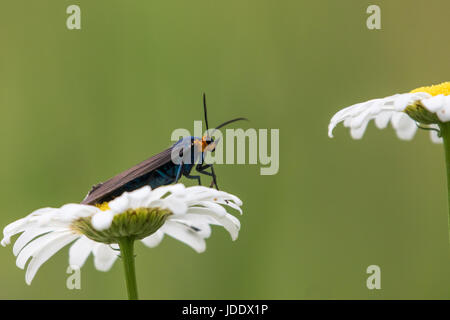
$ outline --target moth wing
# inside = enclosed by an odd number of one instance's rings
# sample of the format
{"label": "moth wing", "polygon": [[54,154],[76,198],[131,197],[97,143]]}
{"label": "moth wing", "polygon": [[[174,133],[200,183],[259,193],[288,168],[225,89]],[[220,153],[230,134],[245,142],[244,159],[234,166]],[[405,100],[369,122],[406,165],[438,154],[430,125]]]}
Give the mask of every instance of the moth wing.
{"label": "moth wing", "polygon": [[173,148],[173,146],[148,159],[119,174],[108,180],[103,183],[100,183],[92,187],[92,188],[84,199],[81,203],[84,204],[92,204],[97,202],[98,200],[137,178],[154,170],[155,170],[170,161],[171,161],[171,155]]}

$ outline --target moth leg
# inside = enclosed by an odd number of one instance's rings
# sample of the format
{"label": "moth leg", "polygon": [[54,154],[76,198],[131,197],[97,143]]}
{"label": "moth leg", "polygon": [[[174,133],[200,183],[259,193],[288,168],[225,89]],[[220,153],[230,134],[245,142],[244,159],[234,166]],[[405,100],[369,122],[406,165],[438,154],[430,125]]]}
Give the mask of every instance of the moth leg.
{"label": "moth leg", "polygon": [[183,164],[184,163],[181,163],[178,168],[176,176],[175,183],[178,182],[181,176],[181,173],[182,169],[181,171]]}
{"label": "moth leg", "polygon": [[201,177],[198,175],[192,175],[188,174],[184,176],[189,179],[195,179],[197,180],[199,185],[203,185],[201,183]]}
{"label": "moth leg", "polygon": [[196,167],[196,171],[202,174],[209,176],[213,176],[212,173],[204,171],[212,166],[210,165],[212,164],[204,165],[198,164]]}
{"label": "moth leg", "polygon": [[211,170],[212,178],[211,187],[214,186],[215,186],[218,191],[219,189],[217,182],[216,174],[215,174],[213,166],[211,166]]}
{"label": "moth leg", "polygon": [[[213,171],[213,168],[211,164],[204,165],[200,164],[199,163],[196,167],[196,171],[202,174],[209,176],[210,176],[214,179],[211,182],[210,187],[211,189],[214,185],[218,191],[219,189],[219,188],[217,184],[216,177]],[[212,172],[211,173],[204,170],[209,169],[207,168],[211,168]]]}
{"label": "moth leg", "polygon": [[[214,187],[218,190],[220,190],[218,186],[216,176],[213,169],[212,165],[207,165],[201,166],[203,165],[198,165],[196,168],[197,172],[198,172],[205,175],[213,177],[209,187],[211,188]],[[211,168],[211,173],[206,171],[205,170],[209,168]]]}

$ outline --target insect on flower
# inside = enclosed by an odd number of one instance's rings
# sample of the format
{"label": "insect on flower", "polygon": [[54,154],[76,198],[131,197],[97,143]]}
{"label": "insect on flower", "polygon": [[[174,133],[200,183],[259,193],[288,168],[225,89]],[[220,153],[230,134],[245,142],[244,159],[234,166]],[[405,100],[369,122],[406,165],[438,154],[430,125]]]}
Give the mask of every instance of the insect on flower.
{"label": "insect on flower", "polygon": [[[148,185],[153,188],[178,182],[182,175],[189,179],[196,179],[201,186],[201,179],[200,174],[212,177],[211,187],[213,186],[219,190],[215,173],[212,164],[206,164],[204,160],[206,152],[214,152],[218,141],[214,141],[211,136],[214,131],[234,122],[247,119],[241,117],[229,120],[217,126],[210,136],[207,116],[206,97],[203,93],[204,118],[207,130],[207,134],[202,137],[196,137],[192,136],[183,138],[165,150],[121,173],[103,183],[93,186],[81,204],[100,204],[111,200],[119,196],[126,191],[132,191],[144,186]],[[190,175],[193,167],[200,175]],[[205,171],[210,168],[211,172]]]}
{"label": "insect on flower", "polygon": [[[13,245],[13,253],[17,258],[16,263],[19,268],[26,269],[25,280],[30,285],[39,268],[58,251],[70,244],[69,257],[69,265],[81,268],[92,253],[96,269],[105,272],[110,270],[119,255],[118,248],[124,256],[122,244],[128,242],[140,241],[146,246],[152,248],[157,246],[166,235],[186,244],[199,253],[206,250],[205,240],[211,235],[211,225],[222,226],[227,230],[233,241],[237,239],[240,228],[240,221],[228,212],[226,208],[232,208],[241,213],[242,200],[231,194],[202,186],[184,187],[181,183],[152,189],[148,185],[130,193],[126,192],[103,206],[87,205],[70,203],[58,208],[41,208],[20,219],[9,224],[3,231],[2,247],[10,244],[13,236],[20,234]],[[134,259],[132,253],[130,258]]]}
{"label": "insect on flower", "polygon": [[[212,165],[203,163],[205,151],[213,152],[217,143],[210,137],[207,119],[206,99],[203,94],[204,110],[207,133],[204,137],[189,137],[181,139],[171,147],[92,189],[81,204],[70,203],[58,208],[43,208],[35,211],[23,218],[11,223],[4,228],[1,245],[5,246],[9,244],[13,236],[20,234],[13,246],[13,252],[17,257],[16,263],[19,268],[27,269],[25,277],[27,284],[30,284],[40,266],[61,249],[72,242],[69,253],[69,262],[71,266],[81,267],[92,252],[95,266],[100,271],[109,271],[117,258],[119,250],[123,262],[129,300],[138,298],[134,258],[134,241],[142,241],[147,247],[155,247],[160,243],[165,234],[190,246],[199,253],[206,249],[205,239],[211,235],[211,225],[223,226],[231,235],[232,240],[237,240],[241,222],[227,211],[226,207],[242,212],[241,208],[242,202],[238,197],[218,190],[216,178]],[[199,186],[185,187],[181,184],[167,185],[178,181],[181,176],[196,180],[201,184],[200,175],[196,176],[190,174],[194,166],[198,173],[213,177],[210,188]],[[236,118],[219,125],[216,130],[228,124],[246,118]],[[176,155],[182,155],[180,162],[174,161]],[[211,172],[204,171],[211,167]]]}

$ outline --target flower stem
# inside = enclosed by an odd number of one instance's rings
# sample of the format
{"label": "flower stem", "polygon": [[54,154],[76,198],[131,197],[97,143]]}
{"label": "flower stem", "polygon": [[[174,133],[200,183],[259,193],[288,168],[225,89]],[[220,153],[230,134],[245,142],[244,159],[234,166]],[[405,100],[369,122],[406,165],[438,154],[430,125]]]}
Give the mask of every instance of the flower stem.
{"label": "flower stem", "polygon": [[119,242],[120,249],[121,253],[121,257],[123,262],[126,280],[127,289],[128,295],[128,300],[138,300],[137,285],[136,281],[135,268],[134,245],[134,237],[123,237]]}
{"label": "flower stem", "polygon": [[448,203],[449,217],[448,221],[449,233],[449,242],[450,240],[450,123],[443,123],[441,124],[440,125],[440,129],[441,135],[443,139],[445,152],[445,160],[447,175]]}

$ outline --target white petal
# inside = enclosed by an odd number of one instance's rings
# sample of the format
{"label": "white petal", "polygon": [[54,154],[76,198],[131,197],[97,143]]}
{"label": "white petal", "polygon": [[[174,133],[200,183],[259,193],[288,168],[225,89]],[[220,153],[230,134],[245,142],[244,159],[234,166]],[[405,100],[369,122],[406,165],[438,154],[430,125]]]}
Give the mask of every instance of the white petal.
{"label": "white petal", "polygon": [[168,235],[188,245],[192,248],[199,253],[204,252],[206,248],[205,240],[194,231],[189,228],[175,222],[169,220],[159,229]]}
{"label": "white petal", "polygon": [[444,107],[444,102],[445,100],[444,95],[438,95],[436,96],[421,100],[422,103],[425,108],[429,111],[433,113],[437,113],[438,111]]}
{"label": "white petal", "polygon": [[101,211],[100,209],[94,206],[77,204],[66,204],[59,209],[58,215],[58,219],[64,221],[71,222],[79,218],[85,217],[89,217]]}
{"label": "white petal", "polygon": [[386,111],[388,112],[383,112],[376,116],[375,118],[375,122],[376,126],[380,129],[385,129],[389,123],[390,120],[394,112],[390,112]]}
{"label": "white petal", "polygon": [[128,192],[124,192],[122,195],[109,202],[108,205],[111,210],[117,213],[121,213],[129,209],[130,209],[130,200],[128,196],[129,195]]}
{"label": "white petal", "polygon": [[58,209],[50,208],[42,208],[37,210],[36,210],[27,216],[16,221],[11,223],[5,227],[3,231],[4,237],[1,242],[2,246],[5,246],[10,243],[10,238],[16,234],[20,233],[24,231],[28,228],[37,224],[36,218],[46,214],[50,215]]}
{"label": "white petal", "polygon": [[91,222],[93,227],[99,231],[104,230],[110,227],[114,217],[114,213],[111,209],[107,211],[103,211],[96,214],[92,217]]}
{"label": "white petal", "polygon": [[444,96],[442,99],[441,104],[442,102],[442,107],[437,113],[438,118],[443,122],[449,122],[450,120],[450,96]]}
{"label": "white petal", "polygon": [[82,267],[92,251],[94,246],[96,243],[85,236],[81,236],[69,249],[69,265],[74,266]]}
{"label": "white petal", "polygon": [[114,263],[117,258],[119,251],[114,251],[110,246],[105,244],[97,243],[93,250],[94,258],[94,264],[97,270],[106,272],[110,270]]}
{"label": "white petal", "polygon": [[394,99],[391,101],[394,103],[394,107],[396,111],[404,111],[406,107],[418,100],[419,99],[415,99],[416,96],[414,94],[406,93],[407,94],[402,94],[396,95]]}
{"label": "white petal", "polygon": [[398,138],[402,139],[403,140],[411,140],[414,136],[418,128],[414,120],[413,121],[410,117],[403,113],[395,113],[392,117],[391,121],[394,128],[397,134]]}
{"label": "white petal", "polygon": [[32,227],[30,228],[25,230],[19,237],[14,244],[13,249],[13,253],[16,257],[22,249],[32,240],[38,236],[51,231],[55,231],[53,227]]}
{"label": "white petal", "polygon": [[187,188],[186,196],[185,196],[184,200],[190,204],[194,203],[198,201],[205,201],[214,199],[214,197],[219,197],[219,193],[220,192],[215,189],[209,188],[202,186],[193,186]]}
{"label": "white petal", "polygon": [[164,234],[162,231],[158,230],[156,232],[149,236],[141,240],[146,246],[151,248],[155,247],[160,244],[164,236]]}
{"label": "white petal", "polygon": [[408,106],[413,104],[422,99],[432,96],[427,93],[422,92],[418,92],[416,93],[411,93],[397,94],[383,99],[383,107],[390,106],[394,106],[394,110],[399,112],[403,112]]}
{"label": "white petal", "polygon": [[183,184],[175,184],[177,185],[172,185],[159,187],[155,189],[153,189],[146,203],[147,206],[154,201],[159,200],[168,194],[171,194],[179,196],[183,196],[186,189]]}
{"label": "white petal", "polygon": [[356,140],[358,140],[362,138],[364,134],[368,124],[368,122],[365,122],[362,126],[355,128],[352,127],[350,130],[351,134],[351,137]]}
{"label": "white petal", "polygon": [[376,123],[379,128],[384,128],[387,123],[387,118],[395,114],[402,112],[407,106],[412,104],[421,99],[429,97],[431,96],[429,94],[420,92],[421,93],[416,93],[398,94],[381,99],[376,99],[350,106],[341,110],[332,117],[328,129],[328,133],[329,137],[333,137],[332,132],[338,123],[343,122],[345,127],[350,127],[352,136],[355,139],[360,139],[363,135],[367,125],[371,119],[375,119]]}
{"label": "white petal", "polygon": [[236,196],[229,193],[223,191],[219,191],[219,199],[228,200],[228,202],[229,204],[231,200],[233,202],[238,206],[242,206],[243,204],[242,200]]}
{"label": "white petal", "polygon": [[33,256],[43,248],[49,244],[53,242],[58,242],[58,240],[67,236],[67,235],[72,233],[69,231],[62,232],[52,232],[39,237],[35,239],[24,247],[20,252],[17,257],[16,264],[19,268],[24,269],[25,265],[29,258]]}
{"label": "white petal", "polygon": [[67,233],[61,237],[54,241],[50,242],[39,250],[33,257],[28,266],[25,276],[26,284],[30,285],[33,278],[40,267],[40,266],[61,249],[79,236],[71,233]]}
{"label": "white petal", "polygon": [[217,224],[222,225],[229,233],[233,241],[237,239],[239,233],[240,227],[240,223],[238,219],[231,215],[226,212],[222,212],[209,208],[193,207],[188,209],[188,214],[197,214],[210,216],[216,220]]}
{"label": "white petal", "polygon": [[211,224],[210,219],[204,219],[208,216],[197,215],[193,214],[187,214],[178,219],[176,216],[171,216],[170,222],[171,221],[178,223],[184,226],[189,228],[203,238],[209,238],[211,234],[211,227],[208,225]]}
{"label": "white petal", "polygon": [[[187,214],[183,216],[183,219],[186,219],[190,221],[194,224],[200,223],[201,224],[218,225],[222,225],[217,222],[217,220],[210,215],[209,216],[210,209],[201,207],[190,207]],[[199,214],[195,213],[198,209],[203,210],[203,212]],[[169,216],[168,220],[174,217],[170,216]]]}
{"label": "white petal", "polygon": [[228,206],[238,211],[242,216],[243,212],[242,209],[238,205],[233,202],[229,200],[225,201],[217,200],[219,201],[215,201],[215,202],[223,205]]}
{"label": "white petal", "polygon": [[10,238],[16,234],[24,231],[24,225],[26,224],[27,220],[26,218],[22,218],[8,225],[4,228],[3,234],[4,236],[1,242],[2,246],[6,247],[6,245],[10,244]]}
{"label": "white petal", "polygon": [[[176,197],[170,196],[166,198],[161,200],[160,200],[162,207],[165,208],[169,209],[174,215],[185,214],[186,210],[188,209],[186,201],[181,200]],[[155,203],[159,201],[157,201],[152,202]]]}
{"label": "white petal", "polygon": [[184,200],[190,205],[194,205],[201,201],[212,201],[223,204],[227,205],[241,212],[242,214],[242,210],[238,207],[242,205],[242,201],[237,197],[233,195],[223,191],[219,191],[215,189],[209,188],[202,186],[193,186],[188,188],[187,187],[188,192]]}
{"label": "white petal", "polygon": [[350,118],[351,122],[350,120],[349,126],[352,128],[359,128],[359,127],[367,125],[368,121],[375,115],[375,116],[379,114],[382,110],[380,106],[381,99],[375,99],[377,100],[372,100],[367,102],[363,104],[364,108],[361,113]]}
{"label": "white petal", "polygon": [[[344,122],[344,126],[351,128],[357,138],[361,133],[363,133],[369,121],[374,118],[379,114],[388,111],[382,109],[379,104],[381,100],[379,99],[356,104],[341,110],[333,116],[330,122],[328,129],[328,134],[331,139],[333,136],[332,132],[338,123]],[[392,106],[389,110],[393,110]],[[362,127],[363,129],[357,130]]]}
{"label": "white petal", "polygon": [[[430,137],[432,142],[438,144],[442,144],[443,142],[443,141],[442,137],[439,137],[437,132],[433,130],[434,131],[430,131]],[[439,130],[439,126],[435,124],[433,124],[429,127]]]}
{"label": "white petal", "polygon": [[129,193],[128,195],[129,203],[129,207],[132,209],[136,209],[144,206],[151,193],[151,189],[149,186],[145,186],[141,188]]}

